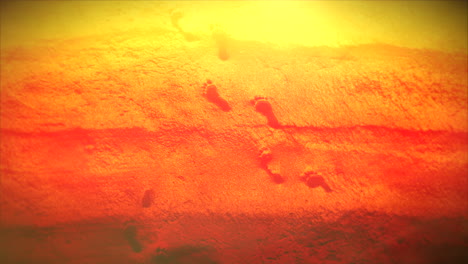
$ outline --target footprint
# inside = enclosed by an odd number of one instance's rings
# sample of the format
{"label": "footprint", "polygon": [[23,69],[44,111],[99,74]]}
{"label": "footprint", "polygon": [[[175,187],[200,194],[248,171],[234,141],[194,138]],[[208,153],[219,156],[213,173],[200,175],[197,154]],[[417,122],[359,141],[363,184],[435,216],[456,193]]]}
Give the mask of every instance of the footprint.
{"label": "footprint", "polygon": [[260,113],[266,117],[267,119],[267,124],[271,127],[276,129],[281,127],[274,113],[270,102],[264,97],[255,97],[251,102],[254,106],[256,111]]}
{"label": "footprint", "polygon": [[179,24],[180,20],[183,16],[182,12],[178,11],[175,11],[171,13],[171,20],[172,26],[173,26],[180,31],[181,29]]}
{"label": "footprint", "polygon": [[218,48],[218,55],[219,59],[225,61],[229,59],[230,57],[228,50],[230,39],[228,35],[225,31],[218,28],[214,28],[212,32],[212,36],[215,41]]}
{"label": "footprint", "polygon": [[316,188],[321,187],[327,192],[332,192],[332,190],[329,185],[325,182],[325,179],[316,172],[308,170],[307,170],[302,174],[301,179],[308,187],[312,188]]}
{"label": "footprint", "polygon": [[155,196],[154,190],[150,189],[148,190],[146,190],[143,196],[142,201],[142,207],[144,208],[148,208],[153,204]]}
{"label": "footprint", "polygon": [[179,32],[180,33],[184,36],[185,40],[190,42],[199,40],[201,39],[197,36],[189,32],[184,31],[184,30],[180,25],[180,21],[183,17],[184,16],[182,12],[178,11],[174,11],[171,15],[171,22],[172,26],[176,28]]}
{"label": "footprint", "polygon": [[285,178],[278,172],[270,170],[268,170],[268,172],[272,181],[277,184],[281,184],[285,182]]}
{"label": "footprint", "polygon": [[259,157],[260,163],[262,167],[262,168],[266,169],[268,168],[268,164],[272,159],[272,153],[270,149],[265,147],[263,148],[261,148],[260,151]]}
{"label": "footprint", "polygon": [[273,158],[271,150],[268,148],[261,148],[259,156],[260,164],[261,167],[267,172],[271,179],[274,183],[279,184],[284,183],[285,181],[284,177],[278,172],[276,170],[272,170],[269,166],[269,163],[272,159]]}
{"label": "footprint", "polygon": [[192,33],[183,31],[180,31],[181,33],[184,37],[186,41],[191,42],[201,40],[199,39],[201,38],[196,35]]}
{"label": "footprint", "polygon": [[127,241],[132,249],[135,253],[138,253],[142,251],[142,246],[140,242],[138,241],[137,236],[137,228],[135,225],[131,224],[125,228],[123,233],[124,237]]}
{"label": "footprint", "polygon": [[218,106],[221,110],[227,112],[231,110],[231,108],[226,100],[221,97],[220,96],[217,90],[217,87],[213,84],[212,84],[211,80],[207,80],[207,82],[203,84],[203,88],[205,89],[204,94],[203,94],[208,101],[213,103]]}

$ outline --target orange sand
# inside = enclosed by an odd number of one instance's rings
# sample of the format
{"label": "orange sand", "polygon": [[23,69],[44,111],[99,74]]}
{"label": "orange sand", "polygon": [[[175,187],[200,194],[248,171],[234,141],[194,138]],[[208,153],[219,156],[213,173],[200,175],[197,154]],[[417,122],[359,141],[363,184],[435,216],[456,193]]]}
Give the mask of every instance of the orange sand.
{"label": "orange sand", "polygon": [[[229,23],[202,31],[190,24],[196,15],[187,2],[178,6],[161,6],[157,25],[108,33],[78,34],[32,43],[5,40],[1,52],[1,158],[1,193],[2,263],[205,263],[263,263],[365,263],[432,263],[430,252],[447,251],[442,244],[455,249],[466,246],[468,207],[468,62],[463,40],[444,50],[434,46],[410,45],[407,40],[388,37],[384,43],[341,45],[320,45],[312,38],[301,44],[291,32],[291,43],[278,42],[266,33],[256,40],[245,31],[229,29]],[[427,251],[415,250],[425,237],[430,242]],[[202,254],[193,248],[179,251],[185,245],[200,245]],[[8,10],[19,8],[11,2]],[[452,256],[463,252],[454,250]]]}

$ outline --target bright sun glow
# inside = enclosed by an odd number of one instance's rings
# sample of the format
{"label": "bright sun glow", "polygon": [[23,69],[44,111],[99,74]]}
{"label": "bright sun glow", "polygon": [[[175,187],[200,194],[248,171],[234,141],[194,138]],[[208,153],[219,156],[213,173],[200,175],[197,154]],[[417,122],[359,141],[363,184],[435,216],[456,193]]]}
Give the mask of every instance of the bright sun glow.
{"label": "bright sun glow", "polygon": [[467,52],[467,38],[460,37],[468,32],[466,6],[463,2],[451,3],[447,1],[324,1],[184,1],[165,2],[161,1],[125,1],[121,2],[115,1],[89,2],[85,1],[41,2],[22,2],[2,8],[2,32],[1,37],[3,46],[29,42],[29,40],[66,38],[78,35],[95,35],[136,29],[145,30],[170,27],[170,12],[181,12],[180,24],[186,31],[196,34],[210,35],[212,27],[220,27],[235,39],[268,42],[281,45],[294,44],[309,46],[326,46],[355,45],[371,43],[385,43],[405,47]]}

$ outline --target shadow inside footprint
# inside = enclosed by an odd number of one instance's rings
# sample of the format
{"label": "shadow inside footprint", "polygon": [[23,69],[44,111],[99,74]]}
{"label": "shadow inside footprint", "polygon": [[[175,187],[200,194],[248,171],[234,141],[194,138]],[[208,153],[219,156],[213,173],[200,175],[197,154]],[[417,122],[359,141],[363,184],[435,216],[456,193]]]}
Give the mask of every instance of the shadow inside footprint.
{"label": "shadow inside footprint", "polygon": [[142,207],[145,208],[149,208],[152,204],[154,202],[154,198],[155,196],[154,190],[150,189],[148,190],[146,190],[143,196],[142,201]]}
{"label": "shadow inside footprint", "polygon": [[271,104],[267,99],[259,97],[258,97],[253,100],[253,103],[256,111],[260,113],[266,117],[267,119],[267,123],[270,127],[275,128],[280,128],[280,125],[273,111]]}
{"label": "shadow inside footprint", "polygon": [[308,187],[312,188],[316,188],[321,187],[327,192],[332,192],[332,190],[330,186],[326,183],[324,178],[316,173],[314,172],[305,172],[301,178],[301,179]]}
{"label": "shadow inside footprint", "polygon": [[141,243],[137,240],[137,227],[133,225],[128,225],[124,230],[124,237],[127,241],[134,252],[138,253],[142,251],[142,247]]}
{"label": "shadow inside footprint", "polygon": [[228,50],[228,45],[230,41],[230,39],[227,33],[222,30],[218,28],[213,31],[213,37],[216,42],[216,44],[218,48],[218,58],[223,61],[229,60],[230,56]]}
{"label": "shadow inside footprint", "polygon": [[227,112],[231,110],[231,108],[226,100],[222,98],[219,94],[217,90],[217,88],[209,79],[204,85],[205,90],[204,95],[209,102],[213,103],[218,106],[221,110]]}
{"label": "shadow inside footprint", "polygon": [[275,183],[277,184],[281,184],[285,182],[285,180],[283,176],[281,174],[273,172],[272,171],[268,169],[267,171],[270,176],[271,180]]}
{"label": "shadow inside footprint", "polygon": [[269,162],[271,161],[273,157],[270,149],[268,148],[262,148],[260,151],[259,157],[260,163],[261,168],[265,170],[268,174],[273,182],[277,184],[280,184],[285,182],[285,180],[283,176],[279,173],[272,171],[269,166]]}

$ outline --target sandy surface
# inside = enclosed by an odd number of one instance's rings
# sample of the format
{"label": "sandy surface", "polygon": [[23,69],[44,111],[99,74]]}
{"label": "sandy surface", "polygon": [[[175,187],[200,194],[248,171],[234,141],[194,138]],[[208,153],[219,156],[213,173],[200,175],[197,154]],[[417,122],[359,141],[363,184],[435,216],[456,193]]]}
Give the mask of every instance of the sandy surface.
{"label": "sandy surface", "polygon": [[380,44],[329,46],[280,45],[238,38],[221,28],[212,28],[209,34],[186,29],[178,12],[167,14],[167,23],[157,27],[44,41],[31,45],[10,45],[1,51],[1,194],[1,263],[457,263],[467,259],[468,176],[468,82],[466,53]]}

